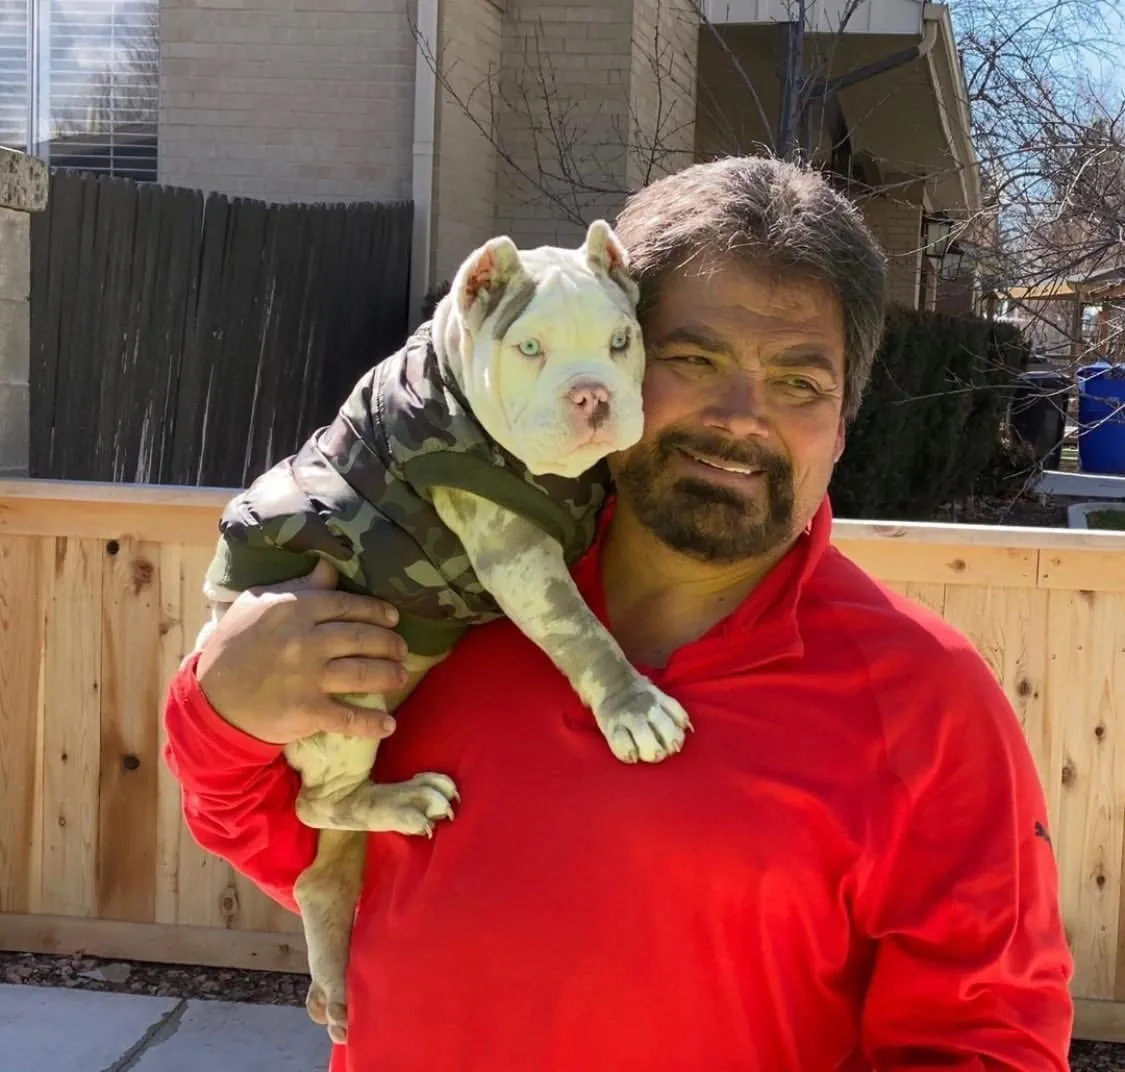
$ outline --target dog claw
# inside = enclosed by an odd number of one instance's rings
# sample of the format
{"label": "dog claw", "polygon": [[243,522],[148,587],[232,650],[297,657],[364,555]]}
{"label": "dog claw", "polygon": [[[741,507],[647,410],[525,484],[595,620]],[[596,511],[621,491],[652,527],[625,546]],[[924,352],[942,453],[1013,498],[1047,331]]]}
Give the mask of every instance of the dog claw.
{"label": "dog claw", "polygon": [[686,712],[679,703],[642,678],[627,688],[610,696],[594,713],[614,755],[624,763],[658,762],[681,751],[687,733],[693,728]]}

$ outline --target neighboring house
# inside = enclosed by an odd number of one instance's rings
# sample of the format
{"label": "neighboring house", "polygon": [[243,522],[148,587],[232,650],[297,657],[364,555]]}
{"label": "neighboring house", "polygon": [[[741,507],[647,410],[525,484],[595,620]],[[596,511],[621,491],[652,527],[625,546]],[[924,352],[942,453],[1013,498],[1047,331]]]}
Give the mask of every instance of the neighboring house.
{"label": "neighboring house", "polygon": [[[155,171],[160,182],[277,201],[411,199],[415,207],[414,296],[447,279],[468,250],[497,231],[523,243],[577,241],[585,219],[616,214],[626,194],[652,176],[716,154],[756,151],[777,125],[788,0],[640,0],[240,0],[239,4],[173,0],[83,0],[85,27],[55,27],[76,54],[90,56],[95,36],[129,77],[133,92],[107,92],[102,78],[100,103],[69,104],[70,131],[77,117],[118,114],[136,130],[138,85],[159,86]],[[964,219],[980,211],[979,181],[969,134],[965,87],[946,7],[917,0],[864,0],[844,33],[834,32],[846,0],[820,0],[804,46],[806,69],[824,77],[833,90],[812,110],[806,131],[814,156],[856,198],[892,259],[890,297],[911,306],[971,308],[977,299],[971,259],[956,284],[942,285],[923,247],[940,232],[942,219]],[[49,139],[28,137],[28,130],[51,133],[52,110],[41,89],[73,75],[53,72],[41,38],[69,9],[43,0],[0,0],[0,131],[0,141],[60,160]],[[100,6],[137,15],[91,30],[90,13]],[[32,48],[16,55],[21,28]],[[159,4],[159,25],[144,20]],[[150,45],[134,27],[148,27]]]}
{"label": "neighboring house", "polygon": [[1102,267],[1097,270],[991,292],[985,297],[989,308],[997,317],[1017,325],[1036,353],[1050,363],[1067,367],[1103,359],[1119,362],[1125,357],[1125,264]]}

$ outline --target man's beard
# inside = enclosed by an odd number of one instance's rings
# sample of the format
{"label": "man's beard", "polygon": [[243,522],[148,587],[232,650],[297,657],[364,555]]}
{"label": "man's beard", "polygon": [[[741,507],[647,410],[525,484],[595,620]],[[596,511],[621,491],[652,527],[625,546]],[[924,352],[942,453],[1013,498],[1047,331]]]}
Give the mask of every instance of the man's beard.
{"label": "man's beard", "polygon": [[[615,479],[621,498],[626,499],[640,522],[669,547],[695,558],[712,562],[733,562],[770,553],[792,536],[794,509],[794,490],[791,464],[784,458],[747,441],[734,442],[718,436],[668,429],[651,446],[633,451],[617,465]],[[713,460],[762,470],[766,486],[758,495],[744,495],[730,487],[692,476],[674,476],[671,466],[683,451]]]}

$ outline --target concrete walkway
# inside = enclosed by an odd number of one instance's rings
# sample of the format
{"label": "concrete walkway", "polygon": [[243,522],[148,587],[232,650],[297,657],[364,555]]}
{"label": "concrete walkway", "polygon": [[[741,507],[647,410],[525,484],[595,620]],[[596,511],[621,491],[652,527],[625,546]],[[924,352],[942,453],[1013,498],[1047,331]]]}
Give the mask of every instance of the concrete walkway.
{"label": "concrete walkway", "polygon": [[0,1068],[5,1072],[200,1072],[327,1072],[330,1044],[325,1029],[311,1022],[303,1008],[157,997],[27,985],[0,984]]}

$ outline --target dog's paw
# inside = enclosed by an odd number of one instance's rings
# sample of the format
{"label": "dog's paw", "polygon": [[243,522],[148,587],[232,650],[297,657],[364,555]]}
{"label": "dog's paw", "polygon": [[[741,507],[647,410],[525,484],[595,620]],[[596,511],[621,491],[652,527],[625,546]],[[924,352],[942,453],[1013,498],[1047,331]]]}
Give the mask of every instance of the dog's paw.
{"label": "dog's paw", "polygon": [[606,698],[595,711],[595,717],[615,756],[625,763],[658,762],[679,752],[683,746],[686,732],[692,729],[689,717],[681,705],[642,677],[627,688]]}
{"label": "dog's paw", "polygon": [[373,785],[371,791],[372,829],[393,831],[409,835],[432,836],[434,822],[453,818],[453,802],[458,799],[458,792],[452,779],[441,773],[423,772],[404,782]]}
{"label": "dog's paw", "polygon": [[341,994],[338,1000],[333,1000],[322,985],[314,981],[309,986],[306,997],[306,1009],[313,1022],[325,1026],[333,1043],[344,1044],[347,1039],[347,1005]]}

